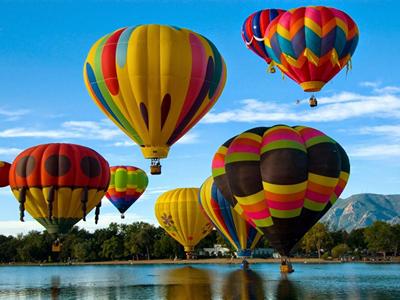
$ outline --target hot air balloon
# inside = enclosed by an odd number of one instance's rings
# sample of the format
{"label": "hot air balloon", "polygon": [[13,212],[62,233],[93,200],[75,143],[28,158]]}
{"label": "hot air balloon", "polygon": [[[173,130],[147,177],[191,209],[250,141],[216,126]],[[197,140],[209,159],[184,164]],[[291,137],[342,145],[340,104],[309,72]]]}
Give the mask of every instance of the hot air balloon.
{"label": "hot air balloon", "polygon": [[124,217],[124,213],[135,201],[139,199],[144,192],[148,184],[148,178],[146,174],[142,169],[132,166],[114,166],[110,168],[111,177],[110,184],[106,193],[106,196],[115,207],[120,211],[122,220]]}
{"label": "hot air balloon", "polygon": [[4,187],[9,185],[9,174],[10,166],[12,166],[8,163],[3,161],[0,161],[0,187]]}
{"label": "hot air balloon", "polygon": [[11,166],[9,178],[12,192],[20,204],[20,220],[24,221],[24,210],[28,211],[33,218],[46,228],[49,233],[54,235],[66,233],[81,219],[85,220],[87,214],[96,206],[96,222],[97,222],[101,201],[109,184],[110,176],[108,163],[101,155],[89,148],[75,144],[53,143],[35,146],[25,150],[17,156]]}
{"label": "hot air balloon", "polygon": [[271,127],[257,127],[240,134],[227,142],[218,149],[213,162],[213,175],[216,186],[222,191],[228,189],[243,211],[266,236],[271,246],[278,250],[283,257],[289,256],[291,249],[303,236],[327,211],[338,198],[342,192],[348,180],[350,169],[349,159],[341,146],[323,133],[313,128],[302,126],[290,127],[283,124]]}
{"label": "hot air balloon", "polygon": [[[276,9],[264,9],[256,12],[250,15],[245,21],[242,27],[242,38],[248,48],[259,56],[263,59],[269,64],[271,63],[271,59],[269,56],[265,47],[264,38],[265,33],[267,28],[271,21],[283,14],[286,10]],[[276,70],[271,66],[270,70],[273,74]]]}
{"label": "hot air balloon", "polygon": [[[351,17],[344,12],[337,9],[321,6],[309,6],[289,10],[271,22],[267,29],[264,41],[268,55],[273,60],[272,64],[277,65],[282,72],[299,84],[304,91],[309,92],[317,92],[343,68],[346,66],[351,67],[351,58],[357,46],[359,35],[358,27]],[[310,97],[310,106],[316,106],[317,102],[315,96]]]}
{"label": "hot air balloon", "polygon": [[262,236],[258,231],[237,213],[230,204],[223,196],[213,181],[213,177],[209,177],[203,184],[200,189],[199,202],[204,212],[213,224],[237,251],[239,257],[250,257],[252,251]]}
{"label": "hot air balloon", "polygon": [[167,157],[169,148],[199,121],[213,106],[222,92],[226,79],[226,67],[223,59],[215,46],[206,38],[192,31],[171,26],[157,25],[152,24],[119,29],[103,37],[92,46],[84,66],[84,81],[91,96],[100,109],[123,131],[136,143],[140,145],[144,157],[152,160],[151,167],[151,174],[161,174],[160,159]]}
{"label": "hot air balloon", "polygon": [[199,188],[178,188],[166,192],[159,196],[155,204],[155,215],[161,227],[171,236],[183,246],[188,258],[190,258],[194,249],[198,242],[206,236],[212,231],[213,227],[211,223],[204,215],[198,202]]}

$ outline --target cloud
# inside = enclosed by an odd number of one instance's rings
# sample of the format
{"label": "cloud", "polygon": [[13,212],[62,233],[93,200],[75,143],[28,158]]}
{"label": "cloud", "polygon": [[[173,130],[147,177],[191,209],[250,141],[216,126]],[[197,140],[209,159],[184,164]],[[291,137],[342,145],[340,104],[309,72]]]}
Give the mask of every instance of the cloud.
{"label": "cloud", "polygon": [[382,94],[362,94],[345,91],[328,96],[318,98],[318,105],[315,109],[305,108],[303,104],[308,103],[307,99],[302,100],[299,105],[282,102],[265,102],[255,99],[247,99],[240,101],[242,107],[231,110],[220,112],[210,112],[203,118],[203,123],[213,123],[242,122],[249,123],[263,121],[276,121],[280,122],[284,121],[301,122],[335,122],[354,118],[365,117],[391,118],[400,117],[400,97],[394,93],[393,86]]}
{"label": "cloud", "polygon": [[11,110],[7,110],[3,108],[0,108],[0,116],[3,116],[8,117],[8,120],[13,120],[18,118],[29,113],[31,111],[26,109]]}
{"label": "cloud", "polygon": [[376,88],[381,85],[381,82],[379,81],[362,81],[364,82],[360,82],[359,85],[363,87]]}
{"label": "cloud", "polygon": [[400,124],[395,124],[397,125],[388,125],[368,126],[362,127],[356,130],[355,129],[355,133],[363,135],[377,135],[385,137],[392,139],[399,139],[400,137]]}
{"label": "cloud", "polygon": [[115,142],[113,145],[113,146],[118,147],[132,147],[137,145],[134,142],[126,140],[126,141],[119,142]]}
{"label": "cloud", "polygon": [[122,135],[122,132],[108,121],[95,122],[91,121],[68,121],[62,123],[59,129],[53,129],[49,130],[45,129],[39,129],[23,128],[23,127],[7,129],[0,131],[0,138],[38,138],[61,139],[80,139],[103,140],[111,140]]}
{"label": "cloud", "polygon": [[[98,224],[95,224],[93,212],[86,217],[86,222],[82,220],[75,224],[81,228],[82,228],[91,232],[96,231],[94,230],[108,227],[110,223],[126,224],[130,224],[134,222],[141,221],[149,223],[155,225],[159,226],[154,220],[128,211],[125,215],[125,219],[121,219],[119,212],[113,213],[100,213]],[[25,234],[32,230],[41,231],[46,229],[34,220],[30,219],[31,220],[25,220],[25,222],[21,222],[18,220],[4,220],[0,221],[0,234],[7,235],[13,235],[15,236],[21,233]]]}
{"label": "cloud", "polygon": [[1,148],[0,146],[0,155],[8,156],[12,156],[12,157],[20,153],[21,151],[22,153],[22,149],[16,148]]}
{"label": "cloud", "polygon": [[198,134],[193,132],[188,132],[190,133],[187,133],[181,138],[175,143],[177,144],[195,144],[199,142],[199,136]]}
{"label": "cloud", "polygon": [[349,151],[351,156],[355,157],[379,159],[385,159],[391,157],[400,157],[400,144],[390,144],[392,145],[384,144],[381,144],[377,145],[358,146],[354,149]]}

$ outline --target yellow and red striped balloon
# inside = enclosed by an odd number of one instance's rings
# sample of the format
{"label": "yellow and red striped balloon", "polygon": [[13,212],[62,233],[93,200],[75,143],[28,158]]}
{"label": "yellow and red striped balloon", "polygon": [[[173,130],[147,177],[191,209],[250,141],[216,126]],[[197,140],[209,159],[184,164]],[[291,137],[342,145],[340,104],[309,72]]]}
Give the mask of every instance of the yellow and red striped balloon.
{"label": "yellow and red striped balloon", "polygon": [[231,139],[219,148],[213,159],[212,168],[215,184],[226,195],[230,195],[231,205],[236,207],[260,229],[264,232],[271,245],[277,249],[282,255],[288,255],[292,248],[308,230],[319,220],[338,198],[342,192],[348,180],[350,169],[349,159],[341,146],[323,133],[313,128],[301,126],[291,127],[284,125],[279,125],[272,127],[260,127],[251,129]]}
{"label": "yellow and red striped balloon", "polygon": [[84,80],[89,93],[99,108],[123,131],[136,143],[141,146],[142,152],[145,158],[158,159],[167,157],[169,148],[197,123],[213,106],[221,94],[226,80],[226,65],[221,55],[213,43],[203,36],[192,31],[171,26],[157,25],[153,24],[134,27],[121,28],[99,39],[91,48],[84,66]]}

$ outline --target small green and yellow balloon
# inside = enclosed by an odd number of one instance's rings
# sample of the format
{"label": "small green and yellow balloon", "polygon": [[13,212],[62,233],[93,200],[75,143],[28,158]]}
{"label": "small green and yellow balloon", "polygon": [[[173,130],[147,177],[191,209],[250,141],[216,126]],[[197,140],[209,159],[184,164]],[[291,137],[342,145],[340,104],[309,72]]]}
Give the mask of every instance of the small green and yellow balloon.
{"label": "small green and yellow balloon", "polygon": [[110,167],[111,177],[110,184],[106,194],[106,196],[115,207],[120,211],[122,220],[124,218],[124,214],[127,209],[134,203],[139,199],[146,189],[148,184],[148,178],[146,174],[142,169],[132,166],[114,166]]}

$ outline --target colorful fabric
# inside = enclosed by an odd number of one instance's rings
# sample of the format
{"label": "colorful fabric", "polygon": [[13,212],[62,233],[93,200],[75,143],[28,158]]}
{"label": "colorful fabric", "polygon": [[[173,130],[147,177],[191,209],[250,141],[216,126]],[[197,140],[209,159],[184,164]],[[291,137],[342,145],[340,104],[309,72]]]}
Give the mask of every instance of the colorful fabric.
{"label": "colorful fabric", "polygon": [[349,64],[358,42],[359,36],[358,28],[354,21],[344,12],[337,9],[321,6],[309,6],[289,10],[271,22],[267,29],[264,42],[269,56],[282,72],[295,81],[307,92],[318,91],[344,67]]}
{"label": "colorful fabric", "polygon": [[318,130],[303,126],[291,127],[284,125],[278,125],[270,128],[260,127],[251,129],[226,142],[216,153],[213,162],[213,176],[217,187],[224,193],[231,194],[235,201],[227,198],[233,207],[239,206],[245,216],[251,220],[259,229],[263,231],[270,243],[282,254],[287,255],[294,245],[319,218],[327,211],[340,195],[346,184],[349,176],[350,166],[348,158],[342,147],[336,142]]}
{"label": "colorful fabric", "polygon": [[[10,170],[10,186],[14,195],[20,204],[21,220],[23,220],[24,210],[28,211],[30,215],[47,229],[49,233],[66,233],[73,225],[86,216],[94,207],[98,207],[108,187],[110,179],[109,165],[105,159],[94,150],[80,145],[55,143],[35,146],[25,150],[18,155],[12,164]],[[96,219],[98,214],[97,208]]]}
{"label": "colorful fabric", "polygon": [[226,79],[226,67],[223,59],[214,44],[204,37],[192,31],[171,26],[155,25],[143,25],[139,26],[123,28],[105,36],[96,42],[91,49],[84,65],[84,80],[89,93],[101,110],[135,142],[141,147],[144,157],[149,158],[163,158],[167,156],[170,146],[178,140],[204,116],[213,106],[222,92]]}
{"label": "colorful fabric", "polygon": [[4,187],[8,185],[9,185],[9,176],[10,164],[6,162],[0,161],[0,187]]}
{"label": "colorful fabric", "polygon": [[106,196],[110,201],[120,212],[122,214],[134,203],[136,202],[144,192],[148,184],[148,178],[146,174],[142,169],[132,166],[114,166],[110,168],[111,179],[110,177],[110,184],[107,191]]}
{"label": "colorful fabric", "polygon": [[213,226],[206,216],[204,215],[198,202],[199,188],[179,188],[168,191],[159,196],[155,204],[155,215],[160,225],[167,233],[181,244],[184,248],[185,252],[189,252],[193,251],[195,246],[206,236],[212,231]]}
{"label": "colorful fabric", "polygon": [[206,216],[208,217],[215,227],[222,235],[237,251],[239,256],[250,256],[252,251],[258,242],[262,235],[257,230],[238,214],[224,197],[215,184],[212,177],[209,177],[203,184],[200,189],[199,202]]}
{"label": "colorful fabric", "polygon": [[271,61],[264,44],[264,36],[267,28],[271,21],[283,14],[286,10],[276,9],[264,9],[256,12],[250,15],[245,21],[242,27],[242,37],[247,47],[252,51],[262,58],[269,64]]}

